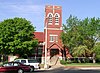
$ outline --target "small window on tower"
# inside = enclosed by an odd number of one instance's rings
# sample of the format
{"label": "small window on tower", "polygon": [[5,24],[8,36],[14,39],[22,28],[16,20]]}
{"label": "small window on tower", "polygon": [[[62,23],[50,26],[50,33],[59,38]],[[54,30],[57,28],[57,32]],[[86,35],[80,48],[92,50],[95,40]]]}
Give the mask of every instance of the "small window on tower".
{"label": "small window on tower", "polygon": [[58,42],[58,35],[50,35],[50,42]]}
{"label": "small window on tower", "polygon": [[49,14],[48,23],[51,24],[52,24],[52,16],[53,15]]}
{"label": "small window on tower", "polygon": [[57,13],[55,16],[55,24],[59,24],[59,17]]}
{"label": "small window on tower", "polygon": [[50,36],[50,42],[54,42],[54,36]]}

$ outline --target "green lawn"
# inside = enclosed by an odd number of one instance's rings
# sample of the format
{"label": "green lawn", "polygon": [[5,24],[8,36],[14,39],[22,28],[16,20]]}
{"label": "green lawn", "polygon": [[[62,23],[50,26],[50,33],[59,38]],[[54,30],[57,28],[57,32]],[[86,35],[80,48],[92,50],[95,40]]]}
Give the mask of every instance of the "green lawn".
{"label": "green lawn", "polygon": [[66,64],[66,66],[100,66],[100,63],[94,63],[96,64],[90,63],[73,63],[69,64]]}

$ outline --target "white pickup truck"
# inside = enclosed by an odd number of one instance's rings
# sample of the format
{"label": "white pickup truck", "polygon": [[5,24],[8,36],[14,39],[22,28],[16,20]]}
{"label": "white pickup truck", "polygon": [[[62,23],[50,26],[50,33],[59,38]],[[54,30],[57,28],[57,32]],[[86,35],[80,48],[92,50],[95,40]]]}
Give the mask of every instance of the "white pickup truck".
{"label": "white pickup truck", "polygon": [[40,67],[39,66],[39,62],[37,60],[33,59],[17,59],[13,61],[16,62],[20,62],[26,65],[34,66],[35,69],[39,69]]}

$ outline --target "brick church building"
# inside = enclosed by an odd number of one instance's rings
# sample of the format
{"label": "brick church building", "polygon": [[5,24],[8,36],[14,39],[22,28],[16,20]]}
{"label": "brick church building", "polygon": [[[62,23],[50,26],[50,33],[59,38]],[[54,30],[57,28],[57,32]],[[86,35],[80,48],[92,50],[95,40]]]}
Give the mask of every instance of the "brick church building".
{"label": "brick church building", "polygon": [[[67,57],[71,57],[69,53],[68,54],[68,49],[66,49],[64,50],[62,42],[60,38],[61,33],[63,32],[62,27],[62,7],[60,6],[54,6],[49,5],[45,6],[45,12],[44,27],[44,32],[35,32],[34,35],[35,33],[35,38],[38,39],[39,43],[38,48],[37,46],[37,51],[35,51],[36,53],[36,58],[37,56],[40,60],[42,64],[43,62],[43,65],[46,60],[47,64],[55,64],[58,60],[62,60],[64,56],[64,53],[66,56]],[[64,52],[65,50],[65,53]]]}

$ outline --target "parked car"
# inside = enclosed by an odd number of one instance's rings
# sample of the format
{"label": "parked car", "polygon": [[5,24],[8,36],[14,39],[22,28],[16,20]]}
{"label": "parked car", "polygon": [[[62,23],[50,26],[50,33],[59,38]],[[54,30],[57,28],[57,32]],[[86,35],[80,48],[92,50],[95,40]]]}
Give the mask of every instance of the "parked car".
{"label": "parked car", "polygon": [[25,65],[19,62],[5,62],[7,63],[3,63],[0,67],[0,73],[3,72],[9,72],[9,73],[11,72],[16,73],[14,72],[21,73],[27,72],[31,71],[31,67],[29,65]]}
{"label": "parked car", "polygon": [[15,62],[20,62],[26,65],[34,66],[35,69],[39,69],[40,67],[40,63],[35,59],[16,59]]}

